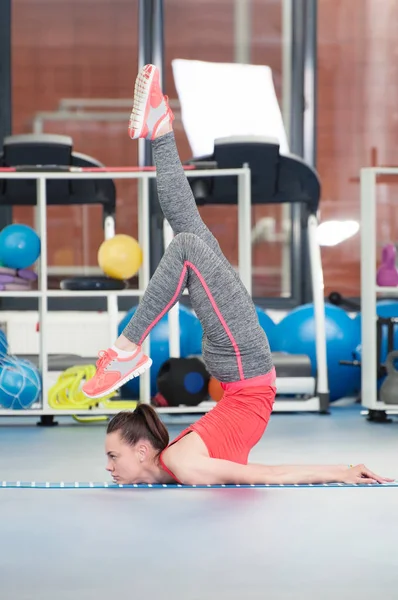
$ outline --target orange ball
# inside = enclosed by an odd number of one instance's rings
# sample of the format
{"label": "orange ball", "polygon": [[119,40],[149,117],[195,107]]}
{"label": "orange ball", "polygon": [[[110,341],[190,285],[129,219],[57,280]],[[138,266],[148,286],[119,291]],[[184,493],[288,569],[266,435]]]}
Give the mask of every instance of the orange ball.
{"label": "orange ball", "polygon": [[221,383],[213,377],[211,377],[209,382],[208,391],[210,397],[216,402],[218,402],[222,397],[224,393],[224,391],[222,387],[221,388]]}

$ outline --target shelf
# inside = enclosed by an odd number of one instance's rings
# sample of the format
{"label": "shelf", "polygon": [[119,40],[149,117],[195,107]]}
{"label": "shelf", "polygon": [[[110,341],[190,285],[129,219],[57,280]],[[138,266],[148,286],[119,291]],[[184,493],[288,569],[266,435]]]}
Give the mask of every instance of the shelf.
{"label": "shelf", "polygon": [[[107,297],[142,297],[144,294],[144,290],[129,289],[127,290],[91,290],[87,291],[71,290],[55,290],[39,291],[41,290],[19,292],[17,291],[0,291],[0,297],[31,298],[47,298],[88,297],[106,298]],[[183,296],[188,295],[188,291],[184,289]]]}
{"label": "shelf", "polygon": [[[96,408],[91,410],[87,409],[61,410],[45,409],[47,410],[39,409],[15,410],[0,409],[0,417],[8,416],[15,417],[50,416],[58,417],[65,416],[90,416],[94,417],[106,415],[113,415],[119,413],[121,408],[107,409]],[[198,406],[158,407],[160,408],[154,407],[156,412],[166,414],[200,414],[205,413],[215,406],[215,402],[206,402]]]}
{"label": "shelf", "polygon": [[398,286],[396,287],[388,287],[376,286],[376,293],[393,294],[397,294],[398,296]]}
{"label": "shelf", "polygon": [[[121,408],[109,409],[103,409],[99,408],[91,409],[60,410],[52,409],[39,409],[19,410],[0,410],[0,417],[29,417],[54,416],[54,418],[60,417],[83,416],[89,416],[93,417],[113,415],[120,412]],[[280,397],[277,397],[273,411],[274,413],[295,412],[319,412],[319,401],[318,397],[314,397],[300,400]],[[197,406],[158,407],[154,407],[158,414],[169,415],[189,414],[194,415],[200,415],[208,412],[217,404],[212,401],[206,401]],[[387,410],[390,413],[398,412],[398,405],[395,410],[390,404]]]}
{"label": "shelf", "polygon": [[49,290],[45,292],[42,292],[42,295],[53,298],[76,297],[109,297],[116,296],[139,297],[143,296],[145,290],[129,289],[127,290],[89,290],[85,291],[73,290]]}
{"label": "shelf", "polygon": [[75,290],[71,291],[67,290],[49,290],[43,291],[37,290],[35,291],[30,291],[20,292],[14,291],[0,291],[0,297],[36,298],[42,298],[46,297],[51,298],[80,297],[107,297],[116,296],[139,297],[144,294],[144,290],[95,290],[83,291]]}
{"label": "shelf", "polygon": [[[119,412],[120,408],[84,410],[72,409],[66,411],[53,409],[48,405],[48,391],[50,384],[48,364],[50,325],[48,317],[50,312],[48,299],[82,299],[86,298],[107,299],[107,327],[110,346],[118,336],[119,314],[120,310],[117,298],[142,298],[150,282],[150,204],[149,200],[150,180],[156,178],[155,167],[151,172],[137,168],[114,167],[113,169],[94,169],[65,171],[28,171],[2,170],[1,179],[24,179],[36,181],[37,208],[36,213],[38,235],[41,240],[41,253],[38,268],[38,282],[39,290],[19,291],[0,291],[0,298],[37,298],[39,326],[38,330],[39,352],[42,368],[42,408],[17,411],[0,409],[0,416],[38,417],[47,415],[56,417],[78,415],[94,416],[109,415]],[[78,180],[80,179],[139,180],[137,204],[138,212],[138,242],[143,252],[143,259],[138,278],[138,289],[108,290],[90,290],[84,291],[74,290],[48,289],[47,222],[47,180]],[[252,287],[252,269],[250,249],[243,241],[251,238],[251,173],[249,167],[232,169],[187,170],[187,177],[210,178],[233,175],[238,177],[238,222],[239,274],[250,295]],[[171,414],[194,413],[199,414],[208,411],[213,404],[196,407],[159,408],[158,412]],[[151,398],[150,373],[147,369],[140,378],[140,402],[149,403]],[[105,219],[104,228],[106,239],[115,235],[115,221],[111,218],[108,224]],[[179,338],[179,328],[171,326],[170,318],[170,346],[176,346]],[[148,335],[142,344],[144,353],[150,354],[150,336]],[[184,296],[189,294],[185,289]]]}
{"label": "shelf", "polygon": [[43,294],[39,291],[25,291],[21,292],[15,291],[0,291],[0,297],[4,297],[25,298],[40,298]]}

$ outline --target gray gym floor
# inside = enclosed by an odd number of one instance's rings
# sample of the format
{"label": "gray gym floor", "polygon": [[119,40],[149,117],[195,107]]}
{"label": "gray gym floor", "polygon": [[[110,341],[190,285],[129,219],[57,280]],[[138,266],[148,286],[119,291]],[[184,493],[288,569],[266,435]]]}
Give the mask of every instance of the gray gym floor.
{"label": "gray gym floor", "polygon": [[[302,489],[48,490],[0,489],[0,596],[2,600],[104,600],[130,597],[169,600],[193,600],[308,599],[317,597],[323,600],[348,599],[374,600],[376,596],[394,600],[398,597],[398,488],[328,488]],[[332,409],[332,416],[302,414],[273,416],[264,438],[252,452],[251,461],[274,463],[364,463],[380,474],[398,478],[398,420],[388,424],[368,423],[355,407]],[[61,419],[59,428],[37,428],[32,420],[18,420],[0,420],[0,480],[47,481],[108,481],[103,447],[105,425],[88,426]],[[177,423],[169,426],[171,437],[175,436],[184,425]]]}

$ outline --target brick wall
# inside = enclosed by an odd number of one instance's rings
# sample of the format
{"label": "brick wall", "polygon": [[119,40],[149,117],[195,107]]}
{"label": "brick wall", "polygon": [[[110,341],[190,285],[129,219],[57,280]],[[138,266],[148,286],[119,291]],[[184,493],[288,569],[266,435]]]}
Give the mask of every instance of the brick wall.
{"label": "brick wall", "polygon": [[[370,165],[371,148],[376,147],[380,164],[393,164],[398,162],[396,91],[398,82],[396,33],[398,22],[398,4],[393,0],[319,0],[319,46],[318,167],[322,180],[321,219],[348,218],[359,219],[359,185],[355,181],[361,166]],[[60,99],[67,97],[97,97],[125,98],[131,95],[137,67],[137,2],[124,0],[13,0],[13,133],[32,131],[32,118],[37,111],[56,110]],[[229,0],[167,0],[166,5],[166,91],[172,99],[176,97],[170,64],[174,57],[220,61],[233,61],[233,3]],[[95,265],[97,249],[102,240],[100,207],[49,208],[49,245],[50,265]],[[62,124],[47,123],[44,131],[71,134],[76,150],[95,156],[109,166],[137,164],[137,145],[128,141],[125,123],[69,122]],[[277,94],[281,98],[281,0],[253,0],[252,60],[256,64],[269,64],[273,70]],[[326,291],[337,289],[348,295],[359,294],[359,235],[338,247],[323,250]],[[262,243],[254,248],[254,264],[258,269],[270,267],[274,270],[255,277],[254,293],[279,296],[281,251],[279,245]],[[202,210],[204,218],[219,239],[223,249],[231,261],[237,261],[236,209],[211,207]],[[136,183],[118,182],[117,231],[137,234]],[[379,231],[382,242],[394,241],[398,225],[392,205],[395,186],[382,186]],[[189,147],[181,123],[176,123],[176,134],[182,160],[190,157]],[[253,221],[265,215],[275,215],[279,221],[280,209],[276,207],[256,207],[253,211]],[[32,219],[32,209],[17,208],[14,218],[29,223]]]}

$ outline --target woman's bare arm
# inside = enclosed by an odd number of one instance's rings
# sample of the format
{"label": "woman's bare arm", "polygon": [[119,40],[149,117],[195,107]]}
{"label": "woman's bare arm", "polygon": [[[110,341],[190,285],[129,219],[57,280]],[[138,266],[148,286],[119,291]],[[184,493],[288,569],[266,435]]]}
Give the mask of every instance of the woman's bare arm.
{"label": "woman's bare arm", "polygon": [[312,484],[335,483],[384,483],[394,481],[375,474],[362,464],[352,468],[344,465],[301,465],[271,466],[256,464],[243,465],[224,460],[196,456],[194,460],[181,461],[175,460],[170,467],[181,482],[190,485],[235,484],[249,485],[258,484]]}

